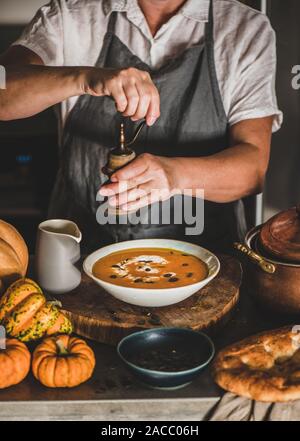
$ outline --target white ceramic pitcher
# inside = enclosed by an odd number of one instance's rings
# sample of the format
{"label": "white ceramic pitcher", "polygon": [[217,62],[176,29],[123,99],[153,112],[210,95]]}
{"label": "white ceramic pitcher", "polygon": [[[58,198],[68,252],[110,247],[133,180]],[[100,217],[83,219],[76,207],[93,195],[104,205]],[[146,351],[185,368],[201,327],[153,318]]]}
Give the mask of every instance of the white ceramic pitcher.
{"label": "white ceramic pitcher", "polygon": [[82,236],[78,226],[72,221],[60,219],[55,219],[42,222],[38,227],[38,231],[35,258],[35,263],[37,280],[41,287],[47,291],[54,294],[60,294],[70,291],[78,286],[81,280],[81,271],[74,265],[80,258],[80,243]]}

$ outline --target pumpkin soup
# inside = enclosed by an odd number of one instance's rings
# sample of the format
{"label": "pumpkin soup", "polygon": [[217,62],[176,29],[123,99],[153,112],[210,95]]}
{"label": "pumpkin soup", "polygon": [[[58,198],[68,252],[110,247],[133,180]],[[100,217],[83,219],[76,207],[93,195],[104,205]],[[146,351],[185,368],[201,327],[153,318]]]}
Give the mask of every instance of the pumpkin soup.
{"label": "pumpkin soup", "polygon": [[104,281],[126,287],[159,289],[164,288],[171,288],[184,286],[196,283],[206,278],[208,274],[208,267],[203,261],[193,255],[187,254],[177,250],[161,248],[135,248],[137,249],[124,250],[112,253],[100,259],[94,264],[92,272],[94,276]]}

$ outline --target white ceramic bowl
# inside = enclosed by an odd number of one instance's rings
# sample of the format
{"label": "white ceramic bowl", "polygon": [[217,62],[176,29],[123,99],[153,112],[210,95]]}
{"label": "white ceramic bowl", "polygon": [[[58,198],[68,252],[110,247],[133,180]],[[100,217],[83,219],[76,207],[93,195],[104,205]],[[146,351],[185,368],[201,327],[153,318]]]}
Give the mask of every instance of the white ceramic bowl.
{"label": "white ceramic bowl", "polygon": [[[126,241],[103,247],[89,255],[84,261],[83,268],[86,274],[109,293],[118,299],[127,303],[147,307],[160,307],[175,304],[184,300],[198,291],[206,285],[218,274],[220,267],[220,263],[217,257],[209,251],[197,245],[181,241],[165,239],[142,239],[138,240]],[[92,272],[93,266],[97,260],[111,253],[123,250],[133,249],[134,248],[162,248],[175,249],[195,256],[199,258],[207,264],[209,271],[208,276],[202,281],[182,287],[155,289],[136,288],[119,286],[109,282],[104,281],[94,276]]]}

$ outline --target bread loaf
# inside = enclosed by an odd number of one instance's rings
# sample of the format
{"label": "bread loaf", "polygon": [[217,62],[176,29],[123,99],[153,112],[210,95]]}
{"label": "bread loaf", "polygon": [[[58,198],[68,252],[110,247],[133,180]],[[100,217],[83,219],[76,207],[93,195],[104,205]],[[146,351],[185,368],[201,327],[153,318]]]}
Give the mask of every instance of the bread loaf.
{"label": "bread loaf", "polygon": [[17,230],[10,224],[0,219],[0,281],[6,286],[18,279],[26,275],[28,264],[28,250],[25,241]]}

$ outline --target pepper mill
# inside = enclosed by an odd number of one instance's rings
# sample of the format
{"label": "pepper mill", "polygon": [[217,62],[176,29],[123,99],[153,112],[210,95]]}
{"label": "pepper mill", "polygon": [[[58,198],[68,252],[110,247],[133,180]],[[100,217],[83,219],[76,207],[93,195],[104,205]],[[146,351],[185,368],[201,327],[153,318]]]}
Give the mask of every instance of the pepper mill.
{"label": "pepper mill", "polygon": [[109,177],[117,170],[124,166],[130,162],[136,157],[136,153],[132,150],[127,147],[125,140],[124,125],[125,124],[121,123],[120,132],[120,145],[116,148],[111,151],[109,155],[108,162],[103,169],[104,174],[105,174]]}
{"label": "pepper mill", "polygon": [[[123,167],[132,161],[136,156],[135,151],[129,148],[136,140],[141,130],[145,124],[145,121],[142,121],[138,126],[133,138],[130,142],[126,142],[125,138],[124,125],[125,124],[121,123],[120,128],[120,145],[109,153],[108,161],[102,171],[106,175],[110,178],[113,173],[119,169]],[[119,215],[126,214],[126,212],[124,212],[118,208],[108,207],[109,213],[111,213]]]}

